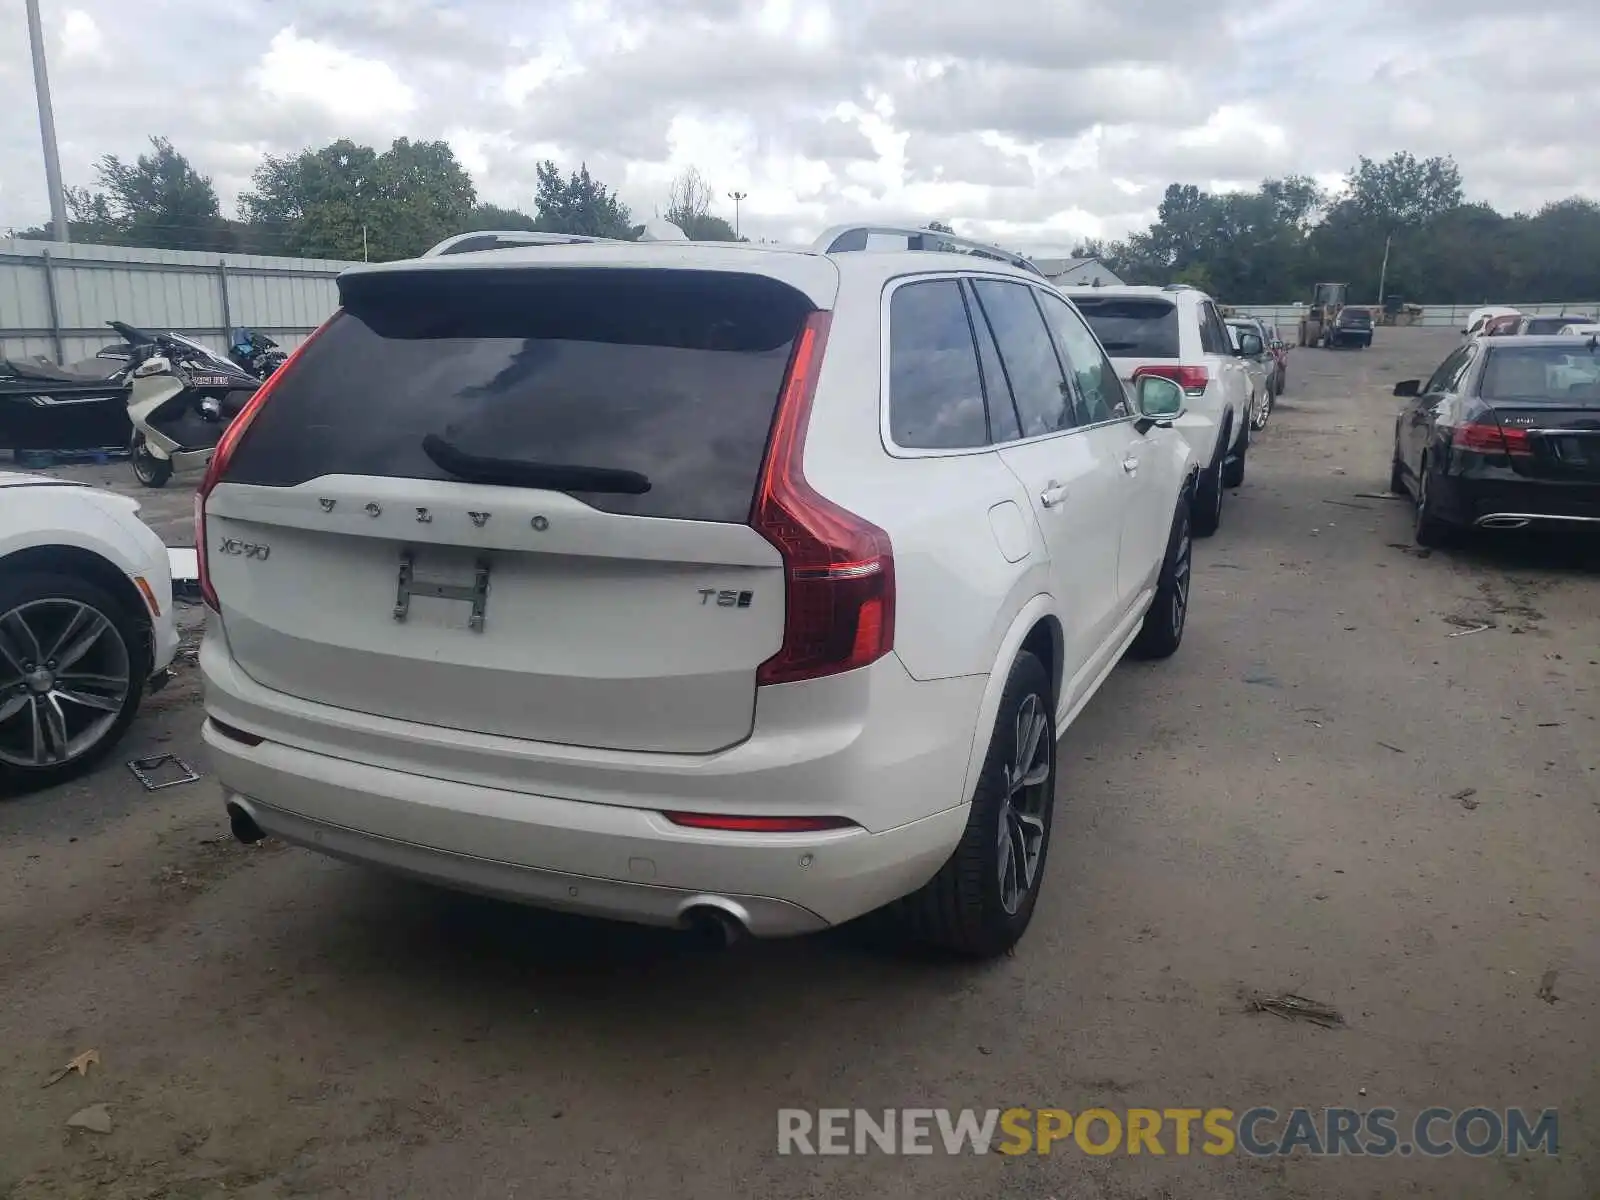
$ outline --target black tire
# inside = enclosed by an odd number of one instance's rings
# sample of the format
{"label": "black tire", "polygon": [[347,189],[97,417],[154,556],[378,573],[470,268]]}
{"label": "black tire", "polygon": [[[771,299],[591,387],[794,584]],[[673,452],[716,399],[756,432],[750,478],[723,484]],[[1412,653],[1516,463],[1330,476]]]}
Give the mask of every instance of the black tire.
{"label": "black tire", "polygon": [[1192,577],[1192,514],[1187,488],[1176,511],[1154,598],[1129,652],[1135,658],[1150,660],[1170,657],[1180,646],[1186,624]]}
{"label": "black tire", "polygon": [[1239,488],[1245,479],[1247,457],[1250,444],[1251,422],[1247,419],[1242,422],[1242,432],[1239,445],[1235,453],[1225,459],[1222,475],[1223,485],[1227,488]]}
{"label": "black tire", "polygon": [[143,435],[135,433],[130,451],[130,461],[136,478],[141,485],[151,488],[162,488],[169,482],[173,473],[173,465],[170,459],[159,458],[152,454]]}
{"label": "black tire", "polygon": [[1193,499],[1192,531],[1195,537],[1211,537],[1220,529],[1224,487],[1222,472],[1231,432],[1231,428],[1225,430],[1214,456],[1213,462],[1203,469]]}
{"label": "black tire", "polygon": [[1454,541],[1455,528],[1439,517],[1431,504],[1429,493],[1429,466],[1424,458],[1418,473],[1415,494],[1414,538],[1418,546],[1431,549],[1447,547]]}
{"label": "black tire", "polygon": [[1287,387],[1287,371],[1285,366],[1279,373],[1276,394],[1280,396],[1286,393]]}
{"label": "black tire", "polygon": [[1252,431],[1260,431],[1265,429],[1270,419],[1275,402],[1278,389],[1275,382],[1267,387],[1260,413],[1259,421],[1251,421]]}
{"label": "black tire", "polygon": [[[902,934],[917,944],[975,958],[989,958],[1008,952],[1022,936],[1033,916],[1046,865],[1053,816],[1056,761],[1054,706],[1049,677],[1039,659],[1026,650],[1017,656],[1006,682],[990,744],[970,806],[967,825],[952,856],[928,884],[893,905],[887,913]],[[1013,792],[1027,797],[1028,815],[1039,823],[1028,845],[1037,849],[1031,878],[1009,908],[1002,880],[1004,842],[1015,862],[1018,825],[1012,815],[1023,810],[1013,807]],[[1043,768],[1044,776],[1021,793],[1010,785],[1017,756],[1017,732],[1026,712],[1029,725],[1042,718],[1032,761],[1023,768],[1024,779]]]}
{"label": "black tire", "polygon": [[[8,577],[0,570],[0,622],[6,629],[0,649],[0,714],[4,714],[7,699],[29,695],[14,663],[9,655],[21,653],[14,618],[7,617],[30,605],[47,627],[54,607],[82,606],[106,619],[107,627],[88,652],[96,666],[125,661],[128,675],[125,695],[110,721],[89,742],[70,748],[70,757],[42,766],[15,761],[27,744],[16,739],[26,736],[27,709],[0,721],[0,796],[31,792],[65,782],[90,769],[118,743],[136,714],[150,670],[150,633],[141,613],[132,610],[108,591],[81,577],[44,570],[25,570]],[[70,737],[86,735],[92,718],[89,714],[97,710],[70,704],[65,697],[52,706],[58,714],[66,703],[69,717],[63,719],[62,728]]]}

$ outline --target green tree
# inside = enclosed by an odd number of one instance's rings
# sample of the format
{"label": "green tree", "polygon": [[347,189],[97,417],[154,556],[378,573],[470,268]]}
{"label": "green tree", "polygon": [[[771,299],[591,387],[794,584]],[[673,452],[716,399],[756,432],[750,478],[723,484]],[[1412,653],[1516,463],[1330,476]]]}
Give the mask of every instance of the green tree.
{"label": "green tree", "polygon": [[664,219],[678,226],[691,241],[731,241],[740,240],[731,224],[724,219],[712,213],[713,193],[710,185],[696,167],[690,166],[671,185],[667,207],[662,215]]}
{"label": "green tree", "polygon": [[1416,228],[1441,215],[1462,205],[1464,199],[1461,174],[1454,160],[1448,157],[1435,157],[1419,160],[1409,152],[1402,151],[1379,163],[1362,156],[1345,178],[1347,196],[1342,202],[1367,222],[1390,229],[1405,227]]}
{"label": "green tree", "polygon": [[385,260],[415,256],[444,238],[466,230],[476,204],[475,187],[446,142],[396,139],[383,154],[345,139],[292,156],[268,156],[254,174],[253,189],[240,198],[244,219],[281,253],[320,258]]}
{"label": "green tree", "polygon": [[[94,167],[98,190],[82,187],[66,187],[69,232],[75,241],[173,249],[206,250],[224,248],[231,242],[210,177],[201,175],[167,138],[151,136],[151,151],[128,163],[114,155],[103,156]],[[49,239],[54,229],[48,224],[19,233],[23,237]]]}
{"label": "green tree", "polygon": [[481,202],[474,208],[469,216],[463,231],[491,231],[534,230],[538,227],[534,218],[519,210]]}
{"label": "green tree", "polygon": [[932,231],[950,234],[954,234],[955,232],[952,225],[943,221],[936,220],[928,222],[926,227]]}
{"label": "green tree", "polygon": [[545,160],[536,167],[536,226],[540,231],[630,239],[636,234],[630,211],[611,190],[590,175],[585,164],[564,178],[554,161]]}

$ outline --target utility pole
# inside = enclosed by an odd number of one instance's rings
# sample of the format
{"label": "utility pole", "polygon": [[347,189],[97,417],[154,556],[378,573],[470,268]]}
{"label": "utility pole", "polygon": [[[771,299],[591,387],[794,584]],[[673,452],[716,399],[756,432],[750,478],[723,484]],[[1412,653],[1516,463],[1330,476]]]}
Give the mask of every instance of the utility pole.
{"label": "utility pole", "polygon": [[748,193],[736,190],[728,193],[728,197],[734,201],[735,205],[735,220],[734,227],[736,239],[740,236],[740,206],[742,201],[748,197]]}
{"label": "utility pole", "polygon": [[1386,283],[1387,266],[1389,258],[1392,233],[1386,237],[1383,260],[1380,275],[1380,283],[1378,293],[1378,302],[1381,310],[1386,301],[1385,291]]}
{"label": "utility pole", "polygon": [[26,0],[26,13],[37,99],[38,112],[51,210],[54,239],[64,244],[70,242],[70,237],[47,72],[43,34],[38,0]]}

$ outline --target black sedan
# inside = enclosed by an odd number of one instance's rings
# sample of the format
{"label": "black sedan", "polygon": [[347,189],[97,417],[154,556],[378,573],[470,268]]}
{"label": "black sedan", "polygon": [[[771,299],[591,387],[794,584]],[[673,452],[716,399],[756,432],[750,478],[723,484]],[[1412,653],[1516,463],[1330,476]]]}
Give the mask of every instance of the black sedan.
{"label": "black sedan", "polygon": [[1391,491],[1409,493],[1415,502],[1415,537],[1420,546],[1440,545],[1460,529],[1519,529],[1534,526],[1600,531],[1600,339],[1566,335],[1505,339],[1474,338],[1449,355],[1427,381],[1407,380],[1395,385],[1394,394],[1408,399],[1395,427]]}

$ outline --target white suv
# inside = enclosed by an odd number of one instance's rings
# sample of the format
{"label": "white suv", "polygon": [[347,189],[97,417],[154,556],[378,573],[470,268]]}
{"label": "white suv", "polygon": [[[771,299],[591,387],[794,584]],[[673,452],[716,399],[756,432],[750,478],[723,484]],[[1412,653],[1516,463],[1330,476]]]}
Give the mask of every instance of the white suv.
{"label": "white suv", "polygon": [[1131,387],[1148,374],[1171,378],[1185,390],[1187,413],[1177,423],[1203,467],[1196,495],[1194,529],[1197,536],[1210,536],[1220,525],[1224,488],[1239,487],[1243,482],[1250,435],[1252,384],[1244,351],[1235,348],[1217,305],[1208,295],[1187,285],[1102,287],[1074,291],[1069,294],[1105,346],[1124,381]]}
{"label": "white suv", "polygon": [[274,835],[332,854],[530,903],[643,922],[769,935],[811,932],[891,905],[914,936],[976,955],[1001,952],[1022,934],[1036,899],[1051,825],[1057,737],[1126,651],[1170,655],[1182,635],[1189,591],[1192,454],[1169,425],[1182,409],[1180,389],[1153,379],[1134,407],[1078,313],[1043,278],[1010,260],[907,249],[938,235],[904,230],[895,252],[871,249],[884,233],[855,227],[807,251],[724,244],[579,244],[489,250],[350,269],[339,280],[342,308],[257,394],[221,443],[197,499],[203,594],[214,611],[202,652],[209,744],[238,836]]}

